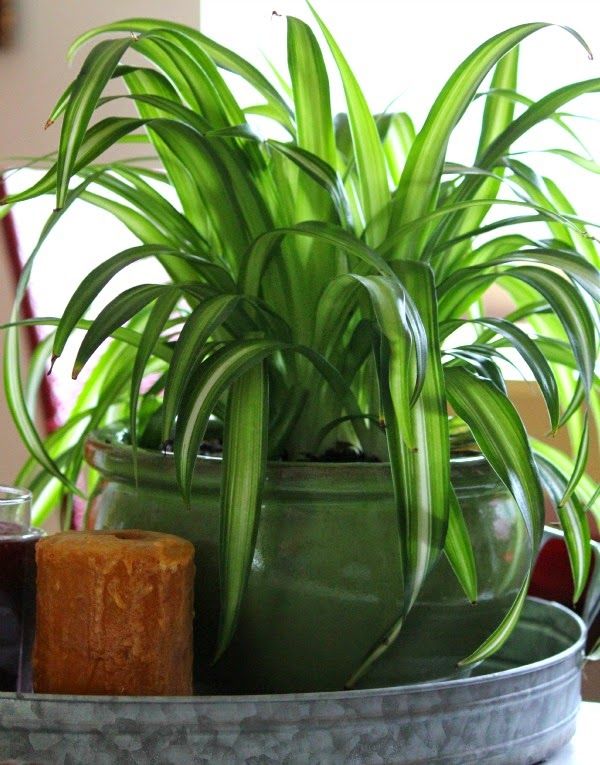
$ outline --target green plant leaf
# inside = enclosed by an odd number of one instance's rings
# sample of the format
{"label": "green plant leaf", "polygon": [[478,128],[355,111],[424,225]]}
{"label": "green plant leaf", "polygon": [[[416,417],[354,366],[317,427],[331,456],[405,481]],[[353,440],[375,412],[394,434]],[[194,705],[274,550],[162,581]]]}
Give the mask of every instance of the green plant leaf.
{"label": "green plant leaf", "polygon": [[448,528],[444,547],[444,551],[453,570],[467,597],[471,603],[475,603],[478,597],[476,564],[473,550],[469,534],[458,498],[452,486],[449,493],[449,505]]}
{"label": "green plant leaf", "polygon": [[324,188],[328,191],[336,207],[340,223],[343,227],[352,228],[352,215],[346,193],[341,179],[334,169],[316,156],[291,144],[286,144],[269,139],[268,145],[288,158],[293,162]]}
{"label": "green plant leaf", "polygon": [[63,475],[59,467],[47,452],[35,426],[33,419],[29,413],[20,370],[21,353],[18,343],[18,330],[15,326],[6,336],[4,352],[5,356],[4,369],[4,387],[7,403],[18,431],[28,450],[44,468],[47,472],[66,484],[70,490],[77,494],[81,492]]}
{"label": "green plant leaf", "polygon": [[510,156],[517,156],[522,153],[525,154],[533,154],[535,153],[546,154],[563,158],[580,167],[588,171],[596,174],[600,173],[600,164],[588,157],[582,156],[572,151],[560,148],[554,148],[552,149],[545,149],[537,151],[515,152]]}
{"label": "green plant leaf", "polygon": [[516,625],[523,609],[529,586],[529,578],[528,576],[522,585],[515,601],[499,626],[494,631],[474,652],[464,659],[459,662],[459,666],[466,666],[483,660],[497,652],[508,638]]}
{"label": "green plant leaf", "polygon": [[[411,414],[411,406],[421,393],[424,382],[429,351],[427,335],[421,329],[421,324],[416,333],[408,318],[404,303],[406,292],[400,289],[398,280],[383,276],[366,277],[355,275],[350,275],[367,290],[380,330],[386,341],[386,374],[381,380],[381,384],[389,388],[393,414],[392,421],[397,424],[398,432],[408,448],[412,450],[416,448],[414,426]],[[413,356],[413,342],[415,355]]]}
{"label": "green plant leaf", "polygon": [[[509,206],[523,208],[536,211],[545,219],[556,221],[573,230],[581,231],[575,221],[588,225],[593,225],[588,221],[584,221],[576,216],[566,216],[534,202],[511,199],[497,198],[499,199],[471,199],[448,203],[435,210],[398,227],[390,230],[386,239],[376,250],[388,260],[392,256],[399,243],[405,240],[408,234],[418,232],[440,219],[445,219],[450,217],[452,213],[479,207],[489,207],[491,203],[497,206]],[[453,268],[445,269],[439,276],[445,277],[448,273],[452,274]],[[432,260],[425,251],[423,255],[423,260]],[[523,243],[528,243],[528,240],[519,240]],[[440,267],[436,265],[436,269],[440,271]]]}
{"label": "green plant leaf", "polygon": [[134,467],[137,471],[136,451],[137,445],[137,411],[140,389],[147,364],[153,353],[162,332],[181,294],[180,289],[168,287],[160,291],[142,333],[131,376],[130,397],[130,423],[129,427],[131,443],[134,451]]}
{"label": "green plant leaf", "polygon": [[215,295],[196,307],[187,319],[174,349],[173,358],[168,370],[164,394],[162,438],[164,442],[168,441],[176,414],[179,410],[185,389],[188,384],[193,371],[202,357],[203,347],[213,332],[229,318],[240,302],[242,296],[234,294]]}
{"label": "green plant leaf", "polygon": [[596,341],[594,324],[588,308],[580,294],[572,284],[551,271],[527,266],[522,266],[517,269],[512,269],[504,274],[517,278],[534,288],[546,299],[561,322],[568,337],[586,389],[590,389],[592,384],[596,355]]}
{"label": "green plant leaf", "polygon": [[[500,163],[503,156],[509,152],[511,146],[519,138],[539,123],[552,117],[556,111],[571,100],[586,93],[600,92],[600,78],[597,78],[567,85],[556,90],[531,105],[528,109],[505,128],[488,146],[484,153],[478,157],[478,166],[482,169],[490,169],[495,167]],[[473,199],[476,195],[478,190],[485,181],[483,176],[473,176],[466,179],[457,195],[457,200]],[[461,216],[457,215],[442,221],[443,236],[439,230],[435,235],[436,241],[441,241],[449,232],[457,230]]]}
{"label": "green plant leaf", "polygon": [[416,132],[412,120],[409,115],[403,112],[401,112],[390,115],[389,125],[384,138],[383,145],[389,174],[394,187],[398,186],[406,160],[416,136]]}
{"label": "green plant leaf", "polygon": [[74,42],[68,52],[68,59],[72,58],[79,48],[89,40],[101,34],[116,32],[122,32],[142,34],[159,30],[167,30],[190,40],[210,55],[218,67],[240,76],[265,97],[273,110],[278,114],[281,121],[290,124],[290,110],[288,105],[277,90],[257,69],[239,55],[207,37],[196,30],[184,25],[162,19],[138,18],[131,18],[121,21],[115,22],[94,28],[80,35]]}
{"label": "green plant leaf", "polygon": [[[499,90],[515,88],[517,84],[518,72],[519,46],[515,46],[499,60],[495,67],[490,90],[486,95],[477,155],[478,158],[498,134],[502,132],[511,122],[514,116],[514,103],[498,95]],[[492,194],[482,196],[495,196]]]}
{"label": "green plant leaf", "polygon": [[[356,419],[356,415],[344,415],[329,422],[320,429],[316,440],[319,447],[326,437],[326,436],[340,424]],[[367,414],[358,415],[359,419],[367,420],[383,432],[384,428],[380,421],[379,417],[373,414]]]}
{"label": "green plant leaf", "polygon": [[[40,326],[57,327],[60,323],[61,319],[57,317],[37,317],[30,319],[24,319],[0,324],[0,331],[13,327]],[[111,334],[112,338],[135,348],[139,347],[141,340],[141,334],[130,327],[120,327]],[[165,344],[160,344],[154,347],[153,353],[156,357],[164,361],[169,362],[172,357],[172,350]],[[92,321],[82,319],[75,325],[75,329],[87,330],[91,327]]]}
{"label": "green plant leaf", "polygon": [[388,223],[388,208],[391,197],[388,186],[385,157],[376,124],[364,96],[356,79],[345,58],[331,34],[312,6],[307,0],[309,6],[327,42],[339,70],[343,85],[348,109],[348,113],[354,156],[358,173],[361,203],[365,223],[372,223],[366,232],[367,244],[376,246],[384,239]]}
{"label": "green plant leaf", "polygon": [[[31,355],[27,378],[25,381],[25,398],[26,406],[32,420],[34,421],[37,414],[41,384],[47,372],[47,366],[53,340],[53,332],[52,332],[42,340],[38,342]],[[0,329],[7,328],[4,324]]]}
{"label": "green plant leaf", "polygon": [[[159,116],[167,115],[183,123],[192,128],[202,135],[208,134],[212,128],[211,123],[195,111],[177,101],[177,95],[174,91],[172,99],[158,95],[148,95],[132,92],[134,93],[104,97],[98,100],[98,108],[114,101],[123,100],[129,100],[137,104],[141,104],[153,107]],[[142,70],[147,79],[155,80],[157,73],[152,70]],[[128,78],[128,82],[132,83],[140,78],[141,70],[135,70],[136,78],[132,77],[133,71]]]}
{"label": "green plant leaf", "polygon": [[229,90],[222,80],[214,64],[206,54],[188,39],[164,29],[159,29],[138,38],[134,47],[167,76],[184,102],[193,110],[202,115],[213,128],[224,127],[232,122],[240,122],[243,118],[243,114]]}
{"label": "green plant leaf", "polygon": [[600,91],[600,77],[566,85],[548,94],[534,103],[522,114],[516,119],[499,135],[492,142],[481,157],[478,164],[482,167],[490,167],[496,164],[500,157],[506,153],[517,139],[537,124],[553,116],[557,110],[570,101],[584,94]]}
{"label": "green plant leaf", "polygon": [[591,510],[598,499],[600,499],[600,484],[596,489],[587,503],[584,509],[586,511]]}
{"label": "green plant leaf", "polygon": [[567,495],[568,481],[555,466],[541,455],[537,455],[537,461],[544,484],[557,511],[562,528],[564,532],[574,584],[574,594],[573,599],[575,603],[579,601],[585,589],[590,571],[591,557],[590,530],[580,500],[570,491]]}
{"label": "green plant leaf", "polygon": [[[45,130],[53,125],[65,111],[71,98],[71,96],[75,86],[76,80],[73,80],[65,89],[57,101],[51,112],[45,125]],[[118,65],[114,70],[110,78],[111,79],[122,77],[132,72],[136,71],[138,67],[123,65]]]}
{"label": "green plant leaf", "polygon": [[92,270],[83,280],[71,298],[64,312],[56,334],[52,358],[57,358],[61,355],[67,340],[77,323],[94,300],[113,277],[125,267],[139,260],[153,256],[165,256],[179,258],[194,263],[196,267],[201,268],[224,279],[226,284],[229,276],[221,267],[200,257],[188,254],[163,245],[141,245],[123,251],[111,257]]}
{"label": "green plant leaf", "polygon": [[[573,459],[563,452],[556,448],[536,438],[530,438],[532,446],[537,454],[543,457],[559,471],[562,476],[569,476],[573,474],[574,470],[574,463]],[[585,504],[587,510],[591,511],[597,519],[600,519],[600,497],[597,492],[598,483],[585,473],[581,478],[578,484],[576,493],[581,502]]]}
{"label": "green plant leaf", "polygon": [[494,470],[513,496],[521,512],[529,537],[532,551],[537,550],[542,534],[544,515],[543,498],[537,473],[524,427],[511,402],[493,386],[459,367],[446,367],[445,375],[448,400],[456,412],[469,426],[482,452]]}
{"label": "green plant leaf", "polygon": [[186,392],[176,427],[174,447],[178,481],[187,503],[190,503],[191,482],[198,449],[205,431],[208,419],[217,401],[234,380],[242,376],[248,369],[261,362],[271,354],[284,348],[283,343],[266,340],[247,340],[230,344],[214,353],[198,367],[196,379]]}
{"label": "green plant leaf", "polygon": [[[97,123],[88,130],[81,142],[73,169],[74,173],[87,166],[102,153],[124,137],[145,124],[146,120],[129,118],[109,117]],[[4,198],[0,204],[10,204],[30,199],[43,194],[55,191],[57,184],[57,163],[54,163],[40,180],[28,189]]]}
{"label": "green plant leaf", "polygon": [[564,490],[564,494],[558,503],[559,509],[566,505],[576,488],[585,471],[589,455],[589,419],[588,412],[586,412],[583,425],[583,430],[579,446],[577,450],[573,472],[570,477],[567,485]]}
{"label": "green plant leaf", "polygon": [[596,353],[596,340],[593,319],[587,304],[573,284],[558,274],[547,269],[530,266],[520,266],[489,275],[481,272],[491,264],[485,266],[468,268],[457,271],[440,285],[439,292],[444,318],[456,313],[462,294],[467,295],[477,287],[485,288],[500,278],[511,277],[530,286],[543,296],[561,322],[568,337],[586,388],[590,389],[593,376]]}
{"label": "green plant leaf", "polygon": [[[511,321],[489,317],[474,319],[470,322],[489,328],[490,334],[495,333],[506,340],[517,350],[533,374],[539,386],[548,410],[551,428],[554,433],[560,424],[559,396],[555,377],[550,366],[543,353],[538,347],[535,340],[531,338]],[[454,322],[450,324],[455,327],[462,326],[463,322]],[[483,337],[479,337],[479,343],[483,342]]]}
{"label": "green plant leaf", "polygon": [[81,196],[84,201],[106,211],[122,223],[144,244],[158,244],[175,248],[175,243],[161,232],[147,217],[128,206],[120,203],[113,199],[90,192],[86,192]]}
{"label": "green plant leaf", "polygon": [[60,209],[64,204],[67,195],[69,181],[75,170],[78,153],[82,146],[88,125],[98,99],[107,83],[114,73],[120,59],[133,42],[132,37],[118,40],[102,40],[90,51],[77,77],[74,81],[64,113],[57,162],[57,189],[56,206]]}
{"label": "green plant leaf", "polygon": [[332,224],[316,221],[307,221],[293,226],[276,229],[266,232],[256,239],[246,254],[240,268],[239,284],[243,292],[250,295],[258,295],[261,279],[266,266],[276,247],[284,237],[288,235],[316,239],[325,243],[330,244],[362,261],[380,273],[394,278],[394,272],[380,255],[358,239],[342,229]]}
{"label": "green plant leaf", "polygon": [[[513,229],[516,225],[549,221],[550,217],[541,213],[536,214],[517,216],[513,216],[492,222],[474,229],[468,230],[461,234],[447,239],[445,238],[438,243],[432,244],[429,248],[430,258],[425,257],[423,258],[435,265],[441,253],[466,240],[503,228]],[[519,245],[524,245],[532,243],[525,237],[515,239],[516,246],[512,249],[517,249]],[[496,245],[497,239],[495,239],[482,246],[493,247]],[[474,261],[479,262],[480,258],[469,258],[469,265]],[[502,240],[499,236],[498,240]]]}
{"label": "green plant leaf", "polygon": [[[392,230],[431,211],[436,203],[438,187],[449,139],[455,127],[474,97],[485,76],[500,59],[529,35],[548,25],[541,23],[520,25],[500,33],[484,43],[463,62],[452,75],[437,98],[422,129],[417,136],[410,152],[394,201],[394,208],[390,226]],[[394,257],[400,259],[419,258],[423,245],[423,237],[419,238],[407,237],[398,244]],[[488,168],[488,163],[478,165]]]}
{"label": "green plant leaf", "polygon": [[320,47],[314,34],[309,26],[297,18],[288,15],[287,20],[288,46],[288,65],[291,78],[296,120],[297,142],[298,147],[314,155],[332,168],[336,168],[337,157],[331,108],[328,76]]}
{"label": "green plant leaf", "polygon": [[[514,47],[496,63],[490,92],[486,97],[478,148],[475,163],[492,140],[509,125],[514,116],[514,104],[510,101],[498,96],[498,89],[515,88],[517,83],[519,48]],[[491,201],[488,206],[481,206],[464,211],[460,217],[460,224],[455,229],[447,230],[441,224],[437,229],[438,236],[433,236],[427,244],[427,251],[435,250],[437,244],[445,244],[449,240],[460,238],[464,233],[479,227],[493,204]],[[474,196],[480,198],[495,199],[504,179],[504,168],[495,168],[495,173],[490,173]],[[444,256],[446,260],[455,261],[462,259],[469,249],[468,241],[461,246],[453,248]]]}
{"label": "green plant leaf", "polygon": [[600,303],[600,274],[597,269],[580,255],[575,252],[546,247],[533,247],[526,250],[521,250],[495,258],[487,263],[489,267],[522,261],[535,263],[562,270],[576,281],[596,301]]}
{"label": "green plant leaf", "polygon": [[219,251],[233,259],[236,253],[244,250],[252,237],[262,232],[269,225],[260,209],[260,200],[256,191],[244,172],[236,172],[235,183],[231,173],[239,169],[235,162],[224,163],[229,158],[211,141],[181,123],[156,119],[149,125],[190,174],[212,227],[215,244]]}
{"label": "green plant leaf", "polygon": [[221,494],[221,513],[219,558],[221,605],[219,631],[214,661],[218,660],[229,644],[234,633],[252,562],[259,519],[267,455],[268,391],[268,380],[263,364],[256,364],[241,375],[229,388],[223,440],[223,474]]}
{"label": "green plant leaf", "polygon": [[[600,612],[600,543],[595,541],[591,543],[593,559],[593,566],[586,594],[582,616],[587,626],[593,625],[595,620]],[[589,657],[600,661],[600,640],[596,643],[595,650],[598,655]]]}
{"label": "green plant leaf", "polygon": [[559,428],[568,423],[571,418],[580,412],[581,406],[585,399],[586,393],[585,388],[580,377],[576,384],[575,391],[570,402],[562,414],[558,426]]}
{"label": "green plant leaf", "polygon": [[[488,91],[484,91],[477,94],[476,99],[481,97],[494,96],[511,101],[515,104],[519,104],[528,107],[535,103],[534,99],[529,98],[511,88],[499,88],[491,87]],[[577,133],[569,125],[565,123],[565,118],[573,117],[587,119],[586,115],[580,115],[564,112],[556,112],[556,114],[549,116],[553,121],[573,139],[577,142],[585,152],[590,155]]]}
{"label": "green plant leaf", "polygon": [[236,379],[250,368],[276,353],[285,350],[303,355],[315,366],[330,386],[348,413],[357,419],[360,413],[350,389],[339,372],[319,354],[309,347],[278,341],[254,339],[244,339],[230,342],[216,350],[198,365],[197,370],[184,395],[176,428],[174,448],[176,459],[178,481],[185,499],[189,503],[192,475],[197,453],[210,416],[220,397]]}
{"label": "green plant leaf", "polygon": [[[106,168],[111,172],[103,173],[94,183],[114,193],[121,199],[139,210],[153,226],[161,231],[162,235],[170,239],[173,245],[190,252],[207,256],[208,242],[194,227],[165,197],[169,186],[163,181],[159,190],[145,181],[141,172],[114,162]],[[149,245],[157,241],[148,241]]]}
{"label": "green plant leaf", "polygon": [[[503,395],[507,395],[507,389],[503,375],[489,348],[475,344],[475,346],[459,346],[448,351],[448,355],[456,359],[447,363],[447,367],[461,366],[470,369],[477,377],[490,383]],[[505,361],[507,360],[500,354],[498,354]]]}
{"label": "green plant leaf", "polygon": [[69,479],[63,474],[55,460],[48,453],[36,428],[33,418],[30,414],[21,376],[21,356],[19,330],[20,323],[19,318],[22,303],[29,284],[33,267],[38,254],[45,241],[70,205],[83,193],[93,178],[93,175],[69,193],[63,210],[53,212],[44,226],[36,244],[22,270],[15,293],[15,297],[8,324],[4,350],[3,377],[7,403],[17,429],[28,451],[50,475],[54,477],[70,490],[79,495],[79,491]]}
{"label": "green plant leaf", "polygon": [[[395,271],[412,299],[423,322],[426,342],[420,342],[417,335],[413,341],[417,358],[415,374],[417,392],[410,411],[415,435],[416,452],[403,449],[402,454],[390,455],[394,474],[394,457],[405,464],[396,472],[396,480],[402,480],[402,504],[407,517],[406,526],[412,591],[408,601],[408,609],[412,606],[427,573],[435,562],[443,547],[448,522],[449,442],[445,386],[439,347],[436,292],[433,273],[426,264],[396,263]],[[422,387],[418,385],[419,368],[424,370]],[[421,363],[417,360],[419,353],[427,354]],[[394,403],[394,394],[390,379],[390,395]]]}
{"label": "green plant leaf", "polygon": [[[385,297],[383,310],[377,306],[378,294],[371,288],[368,293],[373,301],[377,320],[382,330],[382,340],[378,359],[380,388],[398,519],[404,593],[403,611],[367,654],[347,683],[351,688],[392,643],[399,632],[406,615],[412,607],[427,575],[441,554],[447,535],[449,510],[448,503],[450,454],[446,397],[437,332],[436,298],[433,274],[426,264],[405,262],[395,264],[399,278],[404,284],[423,320],[426,340],[425,349],[427,363],[421,391],[411,407],[403,394],[397,395],[403,383],[403,369],[393,375],[393,364],[403,363],[417,375],[406,350],[390,331],[392,322],[386,315],[387,301]],[[412,444],[407,437],[407,421],[414,437]]]}

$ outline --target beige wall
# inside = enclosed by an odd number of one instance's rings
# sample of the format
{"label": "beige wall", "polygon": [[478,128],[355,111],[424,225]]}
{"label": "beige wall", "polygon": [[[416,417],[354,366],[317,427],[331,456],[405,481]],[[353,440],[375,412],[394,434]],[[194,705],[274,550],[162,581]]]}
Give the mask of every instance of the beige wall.
{"label": "beige wall", "polygon": [[[0,168],[9,166],[11,162],[9,158],[16,155],[39,155],[54,149],[58,138],[57,130],[44,131],[42,127],[55,100],[75,73],[77,67],[83,59],[80,55],[72,68],[67,65],[65,55],[68,46],[75,36],[86,29],[111,20],[136,16],[164,17],[198,27],[199,21],[199,0],[81,0],[20,0],[14,3],[16,14],[15,32],[10,47],[0,51]],[[0,482],[12,482],[25,455],[17,433],[7,412],[3,391],[0,396]],[[9,314],[12,297],[12,285],[7,269],[3,240],[0,236],[0,322],[5,321]],[[0,336],[0,354],[4,347]]]}
{"label": "beige wall", "polygon": [[14,5],[16,13],[15,35],[11,46],[0,52],[0,158],[18,154],[37,155],[54,149],[57,138],[56,131],[43,131],[43,125],[56,99],[76,72],[83,59],[81,52],[70,67],[66,61],[66,50],[75,37],[85,30],[108,21],[138,16],[166,18],[195,26],[199,25],[199,0],[88,0],[18,0]]}

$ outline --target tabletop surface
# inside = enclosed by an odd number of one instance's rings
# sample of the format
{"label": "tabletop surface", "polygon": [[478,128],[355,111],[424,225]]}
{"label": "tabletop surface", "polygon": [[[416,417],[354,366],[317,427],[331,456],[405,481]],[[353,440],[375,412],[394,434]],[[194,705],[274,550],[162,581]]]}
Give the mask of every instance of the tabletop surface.
{"label": "tabletop surface", "polygon": [[577,720],[577,728],[574,738],[562,749],[546,761],[547,765],[596,765],[599,761],[599,744],[598,729],[600,725],[600,703],[583,702]]}

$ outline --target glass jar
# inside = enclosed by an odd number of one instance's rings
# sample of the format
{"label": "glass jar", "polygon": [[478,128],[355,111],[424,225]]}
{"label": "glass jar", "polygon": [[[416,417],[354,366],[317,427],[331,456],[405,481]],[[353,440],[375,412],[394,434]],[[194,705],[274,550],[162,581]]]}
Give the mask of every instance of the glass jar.
{"label": "glass jar", "polygon": [[36,577],[35,546],[39,538],[45,533],[42,529],[31,527],[31,494],[28,490],[11,487],[0,487],[0,692],[26,692],[32,689],[31,658],[35,620],[35,581]]}

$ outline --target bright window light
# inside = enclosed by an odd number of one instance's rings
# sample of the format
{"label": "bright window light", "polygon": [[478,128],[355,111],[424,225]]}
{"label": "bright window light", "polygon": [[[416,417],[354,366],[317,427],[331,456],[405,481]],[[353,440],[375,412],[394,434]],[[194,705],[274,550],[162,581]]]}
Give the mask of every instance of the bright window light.
{"label": "bright window light", "polygon": [[[508,27],[527,22],[544,21],[571,27],[585,39],[595,55],[593,62],[575,37],[557,26],[539,31],[521,45],[520,92],[534,100],[566,83],[600,76],[600,4],[592,0],[508,0],[492,5],[481,0],[368,0],[315,0],[314,5],[342,48],[362,87],[373,111],[393,110],[409,112],[418,127],[422,123],[435,97],[453,71],[469,53],[485,40]],[[204,33],[235,50],[268,73],[269,62],[286,73],[285,14],[292,14],[309,21],[311,17],[307,4],[301,0],[201,0],[201,26]],[[555,156],[531,155],[529,161],[539,173],[561,174],[561,188],[575,203],[581,216],[598,219],[598,179]],[[570,118],[593,156],[600,159],[600,130],[597,122],[589,118],[600,113],[599,93],[583,97],[569,105],[567,111],[583,115],[589,119]],[[473,105],[457,129],[448,154],[449,160],[468,164],[473,162],[472,150],[477,144],[477,110],[484,105]],[[526,136],[513,150],[518,151],[559,146],[581,152],[581,148],[555,124],[544,123]],[[331,76],[334,110],[344,110],[343,94],[337,77]],[[239,90],[247,106],[252,97],[248,91]]]}

